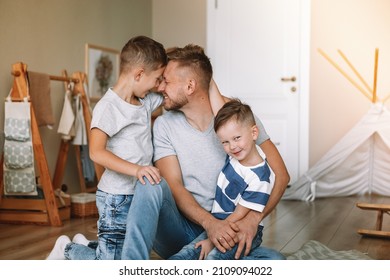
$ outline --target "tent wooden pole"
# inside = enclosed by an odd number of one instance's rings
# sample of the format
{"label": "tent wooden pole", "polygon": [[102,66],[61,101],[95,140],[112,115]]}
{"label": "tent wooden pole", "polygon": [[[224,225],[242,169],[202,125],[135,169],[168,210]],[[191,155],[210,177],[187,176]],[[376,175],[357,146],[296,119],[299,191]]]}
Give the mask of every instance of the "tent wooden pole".
{"label": "tent wooden pole", "polygon": [[372,101],[372,99],[371,95],[364,91],[364,89],[360,86],[346,73],[326,54],[320,49],[318,49],[319,53],[326,59],[349,81],[365,96],[371,101]]}
{"label": "tent wooden pole", "polygon": [[356,75],[370,93],[373,93],[373,90],[363,78],[352,64],[347,58],[341,50],[338,50],[338,52],[345,61]]}
{"label": "tent wooden pole", "polygon": [[378,55],[379,51],[377,48],[375,51],[375,59],[374,74],[373,91],[373,95],[372,102],[375,103],[376,103],[377,99],[377,92],[376,94],[377,86],[377,78],[378,62]]}
{"label": "tent wooden pole", "polygon": [[390,94],[388,94],[382,101],[382,103],[384,103],[390,98]]}

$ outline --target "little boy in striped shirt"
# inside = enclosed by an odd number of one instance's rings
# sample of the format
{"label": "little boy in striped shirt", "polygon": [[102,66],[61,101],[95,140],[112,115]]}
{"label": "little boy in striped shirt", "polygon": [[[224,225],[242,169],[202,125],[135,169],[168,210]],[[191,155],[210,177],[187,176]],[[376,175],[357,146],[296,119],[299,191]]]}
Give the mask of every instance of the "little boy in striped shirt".
{"label": "little boy in striped shirt", "polygon": [[[267,203],[274,184],[275,175],[266,160],[265,155],[258,145],[255,142],[259,133],[251,107],[237,99],[232,99],[226,103],[221,95],[216,96],[210,96],[213,112],[217,112],[214,122],[214,129],[223,146],[227,156],[225,164],[218,178],[215,198],[211,212],[217,219],[225,219],[234,223],[240,220],[252,210],[261,212]],[[219,251],[207,237],[206,231],[204,232],[193,241],[169,259],[203,259],[224,260],[239,259],[236,253],[238,245],[236,245],[230,250],[223,252]],[[260,224],[257,232],[252,242],[251,249],[260,246],[262,239],[263,224]]]}

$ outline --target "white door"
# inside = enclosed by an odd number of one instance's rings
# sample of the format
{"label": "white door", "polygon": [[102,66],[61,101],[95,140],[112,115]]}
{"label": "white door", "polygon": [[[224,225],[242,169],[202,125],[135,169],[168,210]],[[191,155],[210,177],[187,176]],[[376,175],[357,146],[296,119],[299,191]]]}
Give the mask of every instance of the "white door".
{"label": "white door", "polygon": [[279,150],[286,164],[293,183],[307,168],[308,154],[307,139],[303,139],[307,133],[307,108],[308,101],[303,101],[302,92],[304,85],[301,79],[305,75],[302,69],[302,22],[302,0],[208,0],[207,47],[207,53],[211,60],[214,72],[214,77],[222,93],[226,96],[239,98],[250,105],[256,115],[260,118],[272,140]]}

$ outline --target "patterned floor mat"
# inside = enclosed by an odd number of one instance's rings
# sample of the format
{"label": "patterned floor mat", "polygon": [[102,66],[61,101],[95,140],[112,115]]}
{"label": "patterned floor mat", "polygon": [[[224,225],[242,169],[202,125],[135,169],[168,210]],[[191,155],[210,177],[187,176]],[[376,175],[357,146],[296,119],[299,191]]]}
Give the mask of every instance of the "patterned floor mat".
{"label": "patterned floor mat", "polygon": [[319,242],[314,240],[310,240],[303,245],[299,250],[287,256],[287,260],[373,260],[368,255],[356,250],[340,251],[336,251],[331,249],[327,247],[323,244]]}

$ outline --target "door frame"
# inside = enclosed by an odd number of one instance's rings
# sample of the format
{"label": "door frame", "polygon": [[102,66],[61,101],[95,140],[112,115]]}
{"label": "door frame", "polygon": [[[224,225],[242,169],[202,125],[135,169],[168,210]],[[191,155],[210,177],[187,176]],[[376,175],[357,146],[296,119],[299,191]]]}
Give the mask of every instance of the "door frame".
{"label": "door frame", "polygon": [[[310,67],[310,38],[311,6],[311,0],[298,0],[300,7],[300,41],[299,76],[300,77],[298,86],[300,87],[299,110],[299,139],[298,178],[304,174],[309,169],[309,115]],[[207,40],[206,49],[207,53],[211,53],[211,46],[215,46],[213,33],[218,32],[214,29],[215,25],[215,18],[211,12],[218,4],[218,0],[207,0],[207,11],[206,42]]]}

